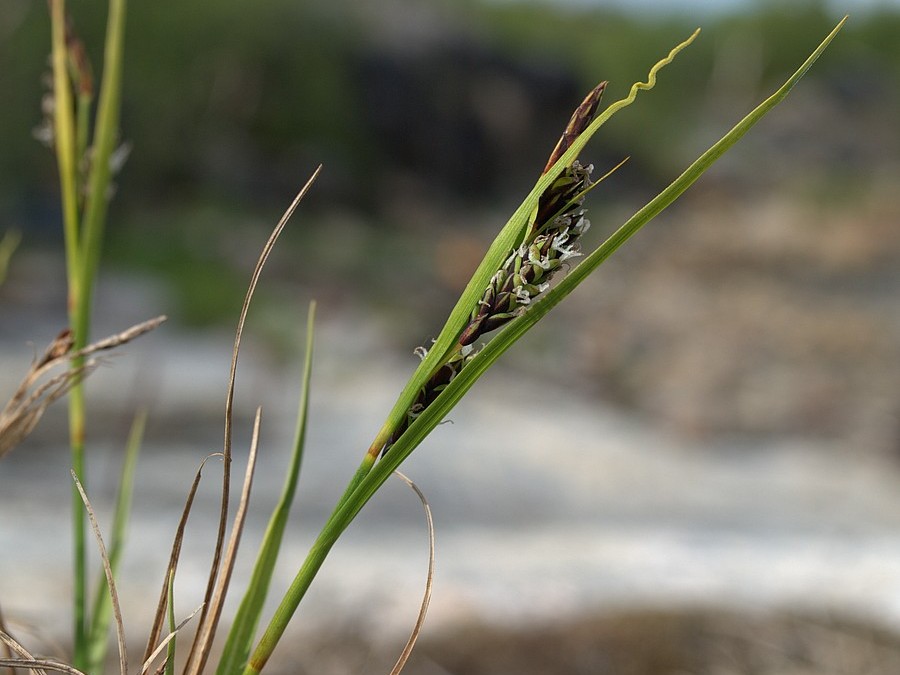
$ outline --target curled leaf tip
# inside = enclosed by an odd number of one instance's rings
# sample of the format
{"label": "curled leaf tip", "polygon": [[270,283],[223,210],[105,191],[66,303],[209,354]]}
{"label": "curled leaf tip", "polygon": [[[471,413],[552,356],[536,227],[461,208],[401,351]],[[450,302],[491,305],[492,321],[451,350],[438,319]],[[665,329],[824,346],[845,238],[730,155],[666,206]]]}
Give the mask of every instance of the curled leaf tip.
{"label": "curled leaf tip", "polygon": [[648,75],[648,80],[646,83],[642,82],[638,82],[633,85],[631,91],[629,98],[636,93],[637,89],[642,89],[646,90],[651,89],[655,86],[657,73],[665,66],[671,63],[680,51],[681,51],[692,43],[702,30],[698,27],[688,38],[673,48],[666,57],[655,64],[651,69]]}

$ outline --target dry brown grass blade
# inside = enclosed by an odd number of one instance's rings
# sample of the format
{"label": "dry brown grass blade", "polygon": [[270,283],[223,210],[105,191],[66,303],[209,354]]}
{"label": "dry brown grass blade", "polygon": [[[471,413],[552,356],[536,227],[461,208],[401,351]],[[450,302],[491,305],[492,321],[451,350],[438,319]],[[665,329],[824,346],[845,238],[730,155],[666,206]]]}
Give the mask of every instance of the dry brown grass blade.
{"label": "dry brown grass blade", "polygon": [[400,478],[414,491],[421,501],[425,512],[429,538],[429,562],[425,590],[417,619],[409,639],[392,670],[390,675],[398,675],[405,666],[411,654],[423,626],[430,602],[433,585],[435,554],[435,543],[433,519],[429,503],[423,493],[413,481],[399,471],[393,471]]}
{"label": "dry brown grass blade", "polygon": [[44,674],[45,670],[49,670],[64,673],[71,675],[86,675],[82,671],[63,663],[46,659],[31,659],[27,658],[17,659],[12,659],[0,658],[0,668],[17,668],[30,670],[39,674]]}
{"label": "dry brown grass blade", "polygon": [[173,576],[177,568],[186,527],[196,493],[202,477],[202,471],[207,461],[212,457],[221,456],[220,453],[215,453],[204,458],[197,470],[186,500],[173,542],[158,604],[157,609],[148,639],[148,643],[142,661],[145,663],[149,661],[154,653],[161,636],[163,626],[165,622],[168,599],[168,593],[169,579]]}
{"label": "dry brown grass blade", "polygon": [[166,316],[162,315],[157,317],[133,326],[117,334],[98,341],[91,344],[80,350],[73,353],[70,358],[89,355],[99,351],[109,350],[131,341],[144,334],[154,329],[167,320]]}
{"label": "dry brown grass blade", "polygon": [[74,470],[69,471],[83,502],[96,540],[99,553],[106,578],[108,590],[115,620],[120,666],[120,675],[128,675],[127,668],[127,654],[123,621],[114,577],[107,552],[96,516],[86,493]]}
{"label": "dry brown grass blade", "polygon": [[32,392],[23,391],[22,394],[29,394],[23,399],[17,395],[16,400],[11,400],[5,409],[0,412],[0,458],[28,436],[36,426],[46,409],[55,401],[67,393],[71,388],[94,370],[98,364],[95,360],[90,360],[78,368],[61,373],[40,384]]}
{"label": "dry brown grass blade", "polygon": [[77,368],[67,370],[40,382],[53,369],[75,359],[118,347],[155,328],[167,319],[163,315],[132,327],[122,332],[91,344],[72,353],[72,336],[68,329],[63,330],[51,343],[40,358],[33,361],[29,370],[0,414],[0,457],[5,455],[31,433],[48,407],[94,370],[100,361],[92,359]]}
{"label": "dry brown grass blade", "polygon": [[234,566],[246,517],[255,471],[258,449],[261,420],[261,408],[257,408],[255,417],[249,454],[242,492],[223,562],[223,568],[209,608],[208,621],[201,628],[197,640],[198,655],[194,669],[187,671],[188,675],[199,675],[204,669],[210,653]]}
{"label": "dry brown grass blade", "polygon": [[0,659],[0,665],[4,665],[3,662],[6,661],[12,662],[5,667],[16,668],[27,668],[40,674],[44,673],[41,667],[32,667],[23,664],[30,662],[35,662],[34,656],[27,651],[22,645],[4,630],[0,630],[0,641],[12,652],[18,654],[18,658]]}
{"label": "dry brown grass blade", "polygon": [[40,384],[29,392],[29,388],[43,373],[30,372],[8,403],[0,413],[0,457],[2,457],[25,439],[34,429],[47,408],[55,401],[67,393],[71,388],[97,367],[97,361],[90,360],[78,368],[65,371]]}
{"label": "dry brown grass blade", "polygon": [[[11,639],[13,639],[6,623],[4,614],[1,607],[0,609],[0,633],[10,636]],[[10,646],[3,641],[3,657],[10,659],[13,658],[13,653]],[[10,669],[10,675],[16,675],[15,669]]]}
{"label": "dry brown grass blade", "polygon": [[[198,637],[206,625],[210,603],[217,581],[227,525],[230,490],[231,455],[233,420],[233,404],[237,363],[243,331],[250,304],[264,266],[280,235],[288,221],[317,178],[322,168],[320,164],[298,193],[277,224],[263,248],[255,266],[241,310],[236,330],[226,398],[223,458],[224,468],[220,517],[216,543],[204,600],[204,606],[199,622]],[[195,638],[190,651],[185,672],[189,672],[196,660],[198,642]]]}
{"label": "dry brown grass blade", "polygon": [[[152,651],[148,657],[144,662],[141,671],[141,675],[145,675],[149,670],[153,662],[167,645],[194,616],[200,611],[201,607],[200,606],[178,624],[173,631],[172,631],[161,640],[156,649]],[[164,669],[165,665],[165,660],[160,668]]]}

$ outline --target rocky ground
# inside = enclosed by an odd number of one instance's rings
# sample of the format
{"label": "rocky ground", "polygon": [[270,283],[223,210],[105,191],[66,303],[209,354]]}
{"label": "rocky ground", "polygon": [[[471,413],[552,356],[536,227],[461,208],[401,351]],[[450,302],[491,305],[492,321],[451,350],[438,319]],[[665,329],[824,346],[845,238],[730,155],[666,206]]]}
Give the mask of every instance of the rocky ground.
{"label": "rocky ground", "polygon": [[[520,629],[503,629],[482,625],[462,626],[443,635],[423,638],[404,672],[416,675],[506,675],[510,674],[605,675],[887,675],[900,669],[900,642],[896,635],[872,626],[828,616],[739,614],[710,610],[686,610],[682,612],[643,612],[583,617],[576,621],[555,621]],[[377,649],[351,635],[332,634],[311,642],[272,665],[282,672],[320,673],[387,672],[395,655],[384,647]]]}

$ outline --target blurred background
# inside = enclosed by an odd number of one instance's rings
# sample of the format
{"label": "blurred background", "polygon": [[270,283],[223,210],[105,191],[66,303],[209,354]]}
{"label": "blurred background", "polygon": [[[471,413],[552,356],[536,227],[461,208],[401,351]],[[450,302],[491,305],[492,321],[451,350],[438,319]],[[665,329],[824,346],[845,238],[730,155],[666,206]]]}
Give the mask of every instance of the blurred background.
{"label": "blurred background", "polygon": [[[627,156],[630,161],[590,195],[587,246],[596,245],[783,81],[847,11],[851,22],[793,93],[673,207],[656,219],[510,353],[406,465],[431,501],[438,527],[436,596],[414,672],[897,673],[900,617],[900,212],[900,11],[896,2],[642,2],[475,0],[272,1],[249,8],[242,2],[199,0],[191,3],[131,3],[127,22],[122,137],[131,148],[112,203],[96,310],[97,338],[162,312],[170,323],[126,349],[89,382],[92,483],[101,509],[111,497],[129,418],[140,404],[151,411],[122,590],[136,636],[149,616],[184,493],[199,459],[218,448],[233,327],[257,253],[286,205],[319,162],[325,169],[272,255],[251,314],[238,389],[239,440],[246,441],[254,406],[263,404],[265,429],[252,546],[274,502],[291,435],[307,302],[319,301],[319,336],[306,473],[280,580],[285,585],[414,365],[413,349],[433,337],[493,236],[532,186],[574,107],[597,81],[609,80],[605,101],[616,100],[672,47],[702,25],[699,40],[661,73],[658,85],[606,125],[581,156],[601,175]],[[10,394],[32,358],[66,323],[64,261],[54,154],[35,139],[48,72],[49,30],[46,6],[29,0],[6,0],[0,7],[0,228],[23,233],[0,291],[0,385]],[[306,637],[283,662],[321,672],[386,671],[413,619],[424,579],[426,542],[417,500],[397,483],[377,498],[332,556],[293,628]],[[3,510],[0,596],[4,610],[64,641],[68,622],[66,417],[61,404],[0,467]],[[197,595],[215,511],[215,477],[201,500],[182,577],[185,613]],[[98,77],[105,15],[103,2],[72,7]]]}

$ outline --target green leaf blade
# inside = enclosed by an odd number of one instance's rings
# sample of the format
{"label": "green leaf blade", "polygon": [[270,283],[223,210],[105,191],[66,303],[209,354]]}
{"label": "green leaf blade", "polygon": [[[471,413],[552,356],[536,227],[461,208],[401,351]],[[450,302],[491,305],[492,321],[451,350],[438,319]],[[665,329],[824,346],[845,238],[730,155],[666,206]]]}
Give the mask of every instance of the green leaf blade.
{"label": "green leaf blade", "polygon": [[[110,567],[114,575],[117,571],[124,547],[131,508],[137,464],[145,429],[147,416],[146,411],[140,411],[134,418],[126,444],[124,460],[119,481],[119,489],[115,507],[113,525],[108,553]],[[112,619],[112,608],[106,576],[101,569],[96,587],[87,644],[87,657],[90,665],[89,672],[101,672],[106,658],[108,643],[109,626]]]}
{"label": "green leaf blade", "polygon": [[296,492],[305,444],[306,435],[314,340],[315,301],[309,307],[306,335],[306,350],[302,375],[301,392],[293,450],[281,496],[271,516],[261,544],[249,583],[236,614],[224,646],[216,671],[217,675],[231,675],[242,671],[247,662],[279,553],[289,514]]}

